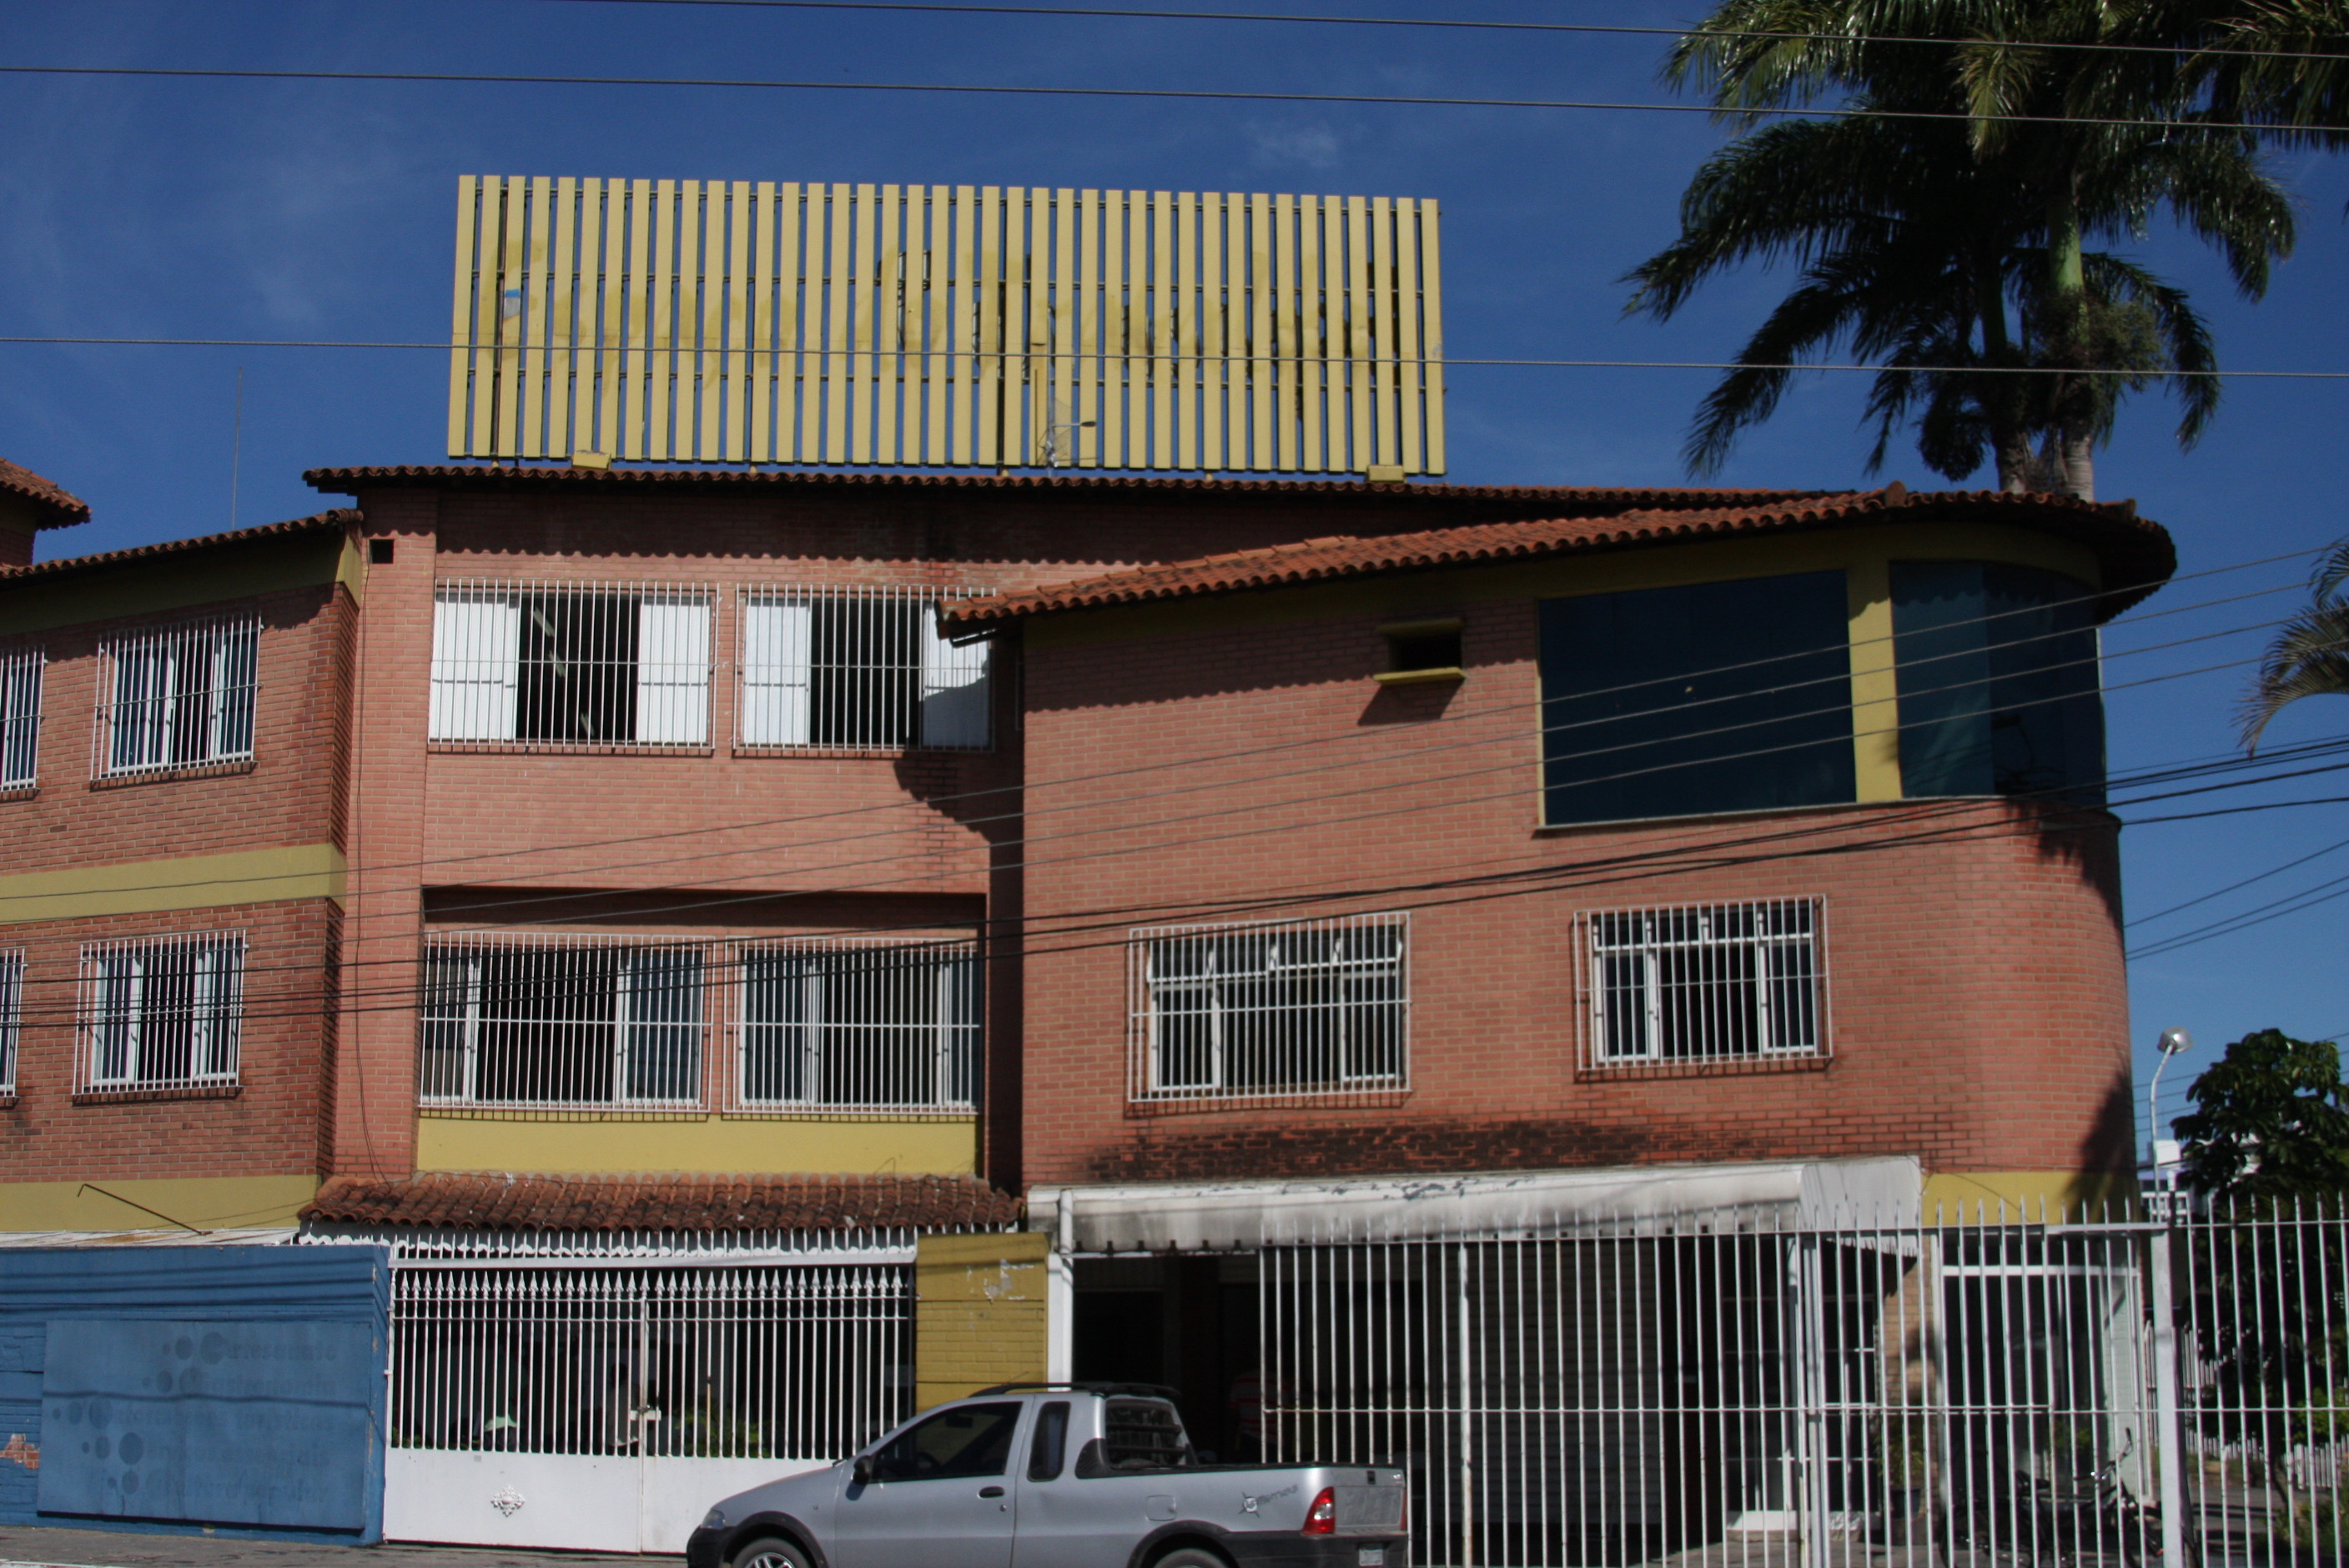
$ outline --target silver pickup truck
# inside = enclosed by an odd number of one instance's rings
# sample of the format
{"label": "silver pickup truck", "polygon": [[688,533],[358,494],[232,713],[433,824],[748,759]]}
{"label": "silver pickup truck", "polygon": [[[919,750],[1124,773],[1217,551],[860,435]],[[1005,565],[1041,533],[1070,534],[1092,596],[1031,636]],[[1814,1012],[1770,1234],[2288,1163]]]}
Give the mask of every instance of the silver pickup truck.
{"label": "silver pickup truck", "polygon": [[687,1546],[688,1568],[1409,1568],[1403,1472],[1391,1468],[1200,1464],[1172,1402],[1160,1392],[1120,1384],[1000,1387],[930,1410],[846,1461],[731,1496],[713,1507]]}

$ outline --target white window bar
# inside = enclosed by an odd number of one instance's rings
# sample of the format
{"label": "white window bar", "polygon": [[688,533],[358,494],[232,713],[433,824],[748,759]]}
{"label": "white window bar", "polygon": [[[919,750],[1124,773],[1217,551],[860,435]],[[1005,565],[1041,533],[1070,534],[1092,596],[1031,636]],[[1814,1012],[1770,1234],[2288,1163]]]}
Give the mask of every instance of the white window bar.
{"label": "white window bar", "polygon": [[1130,938],[1130,1094],[1136,1100],[1181,1101],[1390,1092],[1408,1087],[1408,913],[1393,913],[1280,923],[1178,926],[1136,930]]}
{"label": "white window bar", "polygon": [[1748,1061],[1765,1057],[1823,1057],[1829,1053],[1823,901],[1796,898],[1585,913],[1586,1062],[1594,1067]]}
{"label": "white window bar", "polygon": [[938,605],[980,596],[981,590],[896,586],[767,586],[742,591],[738,743],[744,749],[984,750],[991,746],[991,643],[984,638],[957,644],[940,630]]}
{"label": "white window bar", "polygon": [[26,649],[0,654],[0,792],[33,789],[37,784],[37,760],[45,657],[42,649]]}
{"label": "white window bar", "polygon": [[17,1068],[24,993],[25,955],[21,950],[0,951],[0,1097],[13,1098],[17,1093]]}
{"label": "white window bar", "polygon": [[75,1093],[84,1095],[202,1089],[237,1083],[245,944],[242,933],[208,932],[85,944],[80,956],[80,1011]]}
{"label": "white window bar", "polygon": [[752,1110],[970,1111],[978,1103],[982,1032],[980,965],[977,944],[967,942],[910,944],[880,940],[805,940],[742,944],[737,952],[741,998],[736,1009],[735,1105]]}
{"label": "white window bar", "polygon": [[704,748],[710,743],[709,702],[715,591],[708,586],[643,583],[551,583],[458,580],[437,584],[428,735],[430,740],[525,747]]}
{"label": "white window bar", "polygon": [[733,1265],[679,1268],[394,1267],[389,1440],[395,1448],[542,1454],[830,1460],[847,1455],[911,1415],[913,1283],[907,1264],[844,1263],[810,1266]]}
{"label": "white window bar", "polygon": [[250,760],[254,757],[259,622],[257,617],[197,621],[112,639],[100,645],[93,776],[103,778],[152,774]]}
{"label": "white window bar", "polygon": [[460,934],[429,937],[425,944],[418,1089],[423,1106],[539,1108],[594,1106],[680,1109],[702,1106],[708,1012],[705,987],[707,944],[654,939]]}

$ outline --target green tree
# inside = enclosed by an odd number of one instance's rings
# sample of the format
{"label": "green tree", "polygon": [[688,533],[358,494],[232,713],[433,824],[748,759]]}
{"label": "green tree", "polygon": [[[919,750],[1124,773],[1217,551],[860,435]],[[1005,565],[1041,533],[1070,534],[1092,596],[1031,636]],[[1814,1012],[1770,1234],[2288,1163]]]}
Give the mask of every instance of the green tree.
{"label": "green tree", "polygon": [[[2159,55],[2048,46],[2115,41],[2125,10],[2078,0],[1726,0],[1668,57],[1666,80],[1702,90],[1744,134],[1701,169],[1682,198],[1681,237],[1631,273],[1631,311],[1668,320],[1708,278],[1745,263],[1795,261],[1803,273],[1700,407],[1685,454],[1693,472],[1716,470],[1741,431],[1775,412],[1796,365],[1843,346],[1880,366],[1866,410],[1876,434],[1871,469],[1905,426],[1928,466],[1955,480],[1992,460],[2002,490],[2057,489],[2094,497],[2093,449],[2109,437],[2122,398],[2165,377],[2180,399],[2179,441],[2191,446],[2214,415],[2219,387],[2206,373],[2215,366],[2209,330],[2183,291],[2090,240],[2141,239],[2166,215],[2220,249],[2241,293],[2256,299],[2295,239],[2291,199],[2264,167],[2255,133],[2194,129],[2217,101],[2220,74],[2190,68],[2209,24]],[[1885,117],[1759,123],[1757,113],[1824,102]]]}
{"label": "green tree", "polygon": [[2182,1180],[2197,1193],[2256,1206],[2335,1200],[2349,1188],[2349,1088],[2343,1084],[2338,1047],[2331,1041],[2305,1041],[2270,1028],[2249,1035],[2227,1047],[2222,1059],[2199,1075],[2188,1092],[2196,1108],[2175,1124],[2183,1147]]}
{"label": "green tree", "polygon": [[2242,726],[2246,749],[2255,749],[2263,730],[2283,707],[2302,697],[2315,695],[2349,695],[2349,606],[2340,592],[2349,581],[2349,539],[2343,540],[2320,564],[2312,585],[2313,605],[2286,624],[2269,646],[2244,709]]}

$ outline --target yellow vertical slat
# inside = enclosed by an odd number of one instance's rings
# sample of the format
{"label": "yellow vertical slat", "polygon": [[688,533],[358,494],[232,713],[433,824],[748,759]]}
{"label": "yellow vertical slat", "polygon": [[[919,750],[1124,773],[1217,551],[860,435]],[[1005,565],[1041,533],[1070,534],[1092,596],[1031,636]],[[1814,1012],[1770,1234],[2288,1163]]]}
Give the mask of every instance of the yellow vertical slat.
{"label": "yellow vertical slat", "polygon": [[523,270],[522,375],[519,379],[520,414],[516,454],[529,459],[545,456],[545,408],[548,382],[549,299],[551,289],[553,209],[552,179],[541,176],[530,181]]}
{"label": "yellow vertical slat", "polygon": [[1003,232],[1006,202],[1002,187],[982,187],[979,206],[979,269],[978,276],[978,313],[979,324],[978,398],[978,462],[1002,466],[1006,455],[1001,419],[1006,345],[1004,330]]}
{"label": "yellow vertical slat", "polygon": [[1125,467],[1125,412],[1128,377],[1125,228],[1130,193],[1118,189],[1103,191],[1101,286],[1102,399],[1100,459],[1103,467]]}
{"label": "yellow vertical slat", "polygon": [[1128,400],[1128,443],[1123,466],[1147,469],[1156,460],[1151,442],[1154,394],[1151,356],[1154,347],[1151,333],[1154,280],[1151,269],[1151,193],[1138,190],[1128,192],[1126,343]]}
{"label": "yellow vertical slat", "polygon": [[498,315],[498,387],[495,448],[498,456],[515,457],[520,451],[519,425],[523,362],[520,346],[525,325],[519,314],[508,315],[505,298],[509,293],[520,293],[518,305],[527,304],[527,184],[522,178],[507,180],[502,215]]}
{"label": "yellow vertical slat", "polygon": [[1249,352],[1247,198],[1245,192],[1228,192],[1224,197],[1225,253],[1224,299],[1221,310],[1226,358],[1218,369],[1223,389],[1222,426],[1226,444],[1224,468],[1243,469],[1247,466],[1249,399],[1244,356]]}
{"label": "yellow vertical slat", "polygon": [[896,184],[881,187],[881,206],[874,210],[881,250],[876,347],[882,352],[875,373],[880,407],[874,422],[874,450],[879,462],[903,462],[897,449],[897,402],[905,395],[900,347],[905,345],[905,232],[900,226],[905,201]]}
{"label": "yellow vertical slat", "polygon": [[951,293],[951,191],[945,186],[923,187],[920,227],[922,248],[920,280],[926,314],[922,362],[925,410],[920,452],[925,465],[949,461],[947,395],[952,360],[948,308]]}
{"label": "yellow vertical slat", "polygon": [[835,182],[828,187],[823,216],[829,231],[823,289],[826,305],[823,367],[824,460],[834,463],[845,462],[848,453],[847,407],[851,296],[849,279],[853,222],[852,192],[849,185]]}
{"label": "yellow vertical slat", "polygon": [[1371,267],[1371,289],[1373,350],[1376,356],[1374,372],[1374,418],[1377,463],[1391,466],[1399,462],[1396,424],[1397,377],[1395,337],[1396,293],[1394,286],[1393,215],[1390,200],[1381,196],[1372,200],[1370,211]]}
{"label": "yellow vertical slat", "polygon": [[646,454],[652,370],[650,346],[652,329],[651,277],[655,203],[652,181],[640,180],[630,182],[627,191],[627,233],[626,293],[624,310],[623,356],[619,401],[623,413],[616,455],[640,459]]}
{"label": "yellow vertical slat", "polygon": [[746,328],[749,406],[747,459],[753,465],[772,460],[774,450],[772,428],[776,377],[781,368],[776,269],[778,191],[774,181],[758,181],[754,190],[755,226],[752,231]]}
{"label": "yellow vertical slat", "polygon": [[1277,461],[1273,423],[1277,397],[1273,370],[1278,347],[1273,321],[1276,291],[1270,200],[1267,194],[1254,193],[1249,198],[1250,350],[1249,396],[1251,444],[1247,468],[1259,470],[1272,469]]}
{"label": "yellow vertical slat", "polygon": [[481,187],[474,338],[473,387],[471,449],[475,456],[495,457],[498,402],[500,395],[498,345],[503,284],[505,181],[503,177],[485,177]]}
{"label": "yellow vertical slat", "polygon": [[664,461],[673,456],[671,405],[675,386],[679,304],[677,260],[680,206],[694,183],[661,180],[655,184],[654,252],[647,292],[650,307],[648,372],[649,391],[647,457]]}
{"label": "yellow vertical slat", "polygon": [[1225,213],[1227,195],[1212,191],[1203,194],[1200,205],[1200,299],[1198,303],[1198,351],[1202,357],[1200,364],[1201,433],[1200,467],[1211,472],[1223,469],[1225,408],[1224,404],[1225,309],[1224,297]]}
{"label": "yellow vertical slat", "polygon": [[1019,406],[1027,424],[1012,449],[1030,466],[1040,460],[1046,422],[1051,418],[1050,283],[1050,187],[1024,188],[1009,208],[1010,238],[1007,256],[1013,268],[1015,293],[1024,302],[1017,311],[1021,372]]}
{"label": "yellow vertical slat", "polygon": [[705,221],[702,197],[715,182],[680,181],[678,219],[676,353],[673,406],[674,429],[670,457],[688,460],[701,456],[698,401],[707,379],[704,360],[709,346],[705,339],[702,242]]}
{"label": "yellow vertical slat", "polygon": [[1174,349],[1176,356],[1172,390],[1175,400],[1174,463],[1181,469],[1198,468],[1199,444],[1197,426],[1199,378],[1199,282],[1197,220],[1198,201],[1195,192],[1178,192],[1174,209],[1175,224],[1176,281],[1172,323]]}
{"label": "yellow vertical slat", "polygon": [[1058,460],[1073,467],[1081,446],[1081,427],[1086,416],[1079,411],[1076,389],[1077,236],[1081,219],[1077,192],[1063,187],[1054,192],[1052,209],[1053,262],[1050,282],[1052,314],[1051,353],[1052,419],[1066,426],[1055,437],[1061,445]]}
{"label": "yellow vertical slat", "polygon": [[1348,287],[1350,415],[1347,469],[1360,472],[1376,460],[1372,431],[1371,356],[1370,252],[1368,247],[1366,202],[1362,197],[1350,197],[1345,201],[1346,275]]}
{"label": "yellow vertical slat", "polygon": [[850,461],[867,464],[873,460],[873,418],[876,296],[876,240],[879,209],[874,185],[861,183],[854,187],[849,289],[853,354],[850,362]]}
{"label": "yellow vertical slat", "polygon": [[468,438],[469,394],[472,381],[470,325],[474,318],[478,250],[478,230],[481,177],[460,175],[458,193],[449,401],[449,454],[452,457],[475,455]]}
{"label": "yellow vertical slat", "polygon": [[596,387],[581,426],[592,449],[616,454],[621,448],[621,417],[625,400],[622,346],[626,329],[625,307],[633,281],[626,263],[627,186],[624,181],[592,181],[590,184],[601,206],[603,240],[597,249],[597,318]]}
{"label": "yellow vertical slat", "polygon": [[1071,415],[1074,459],[1078,467],[1097,467],[1101,460],[1097,361],[1100,346],[1102,263],[1101,236],[1102,197],[1098,189],[1084,189],[1076,195],[1074,272],[1069,285],[1073,291],[1076,314],[1071,346],[1075,351]]}
{"label": "yellow vertical slat", "polygon": [[1274,311],[1276,325],[1275,464],[1281,471],[1296,471],[1299,467],[1298,397],[1301,347],[1296,202],[1293,197],[1283,193],[1274,198]]}
{"label": "yellow vertical slat", "polygon": [[574,452],[595,449],[595,415],[601,393],[596,370],[601,346],[600,310],[602,180],[575,179],[574,250],[571,275],[574,291],[572,316],[574,323],[567,354],[571,366],[570,409],[564,432],[564,450]]}
{"label": "yellow vertical slat", "polygon": [[578,180],[568,176],[554,181],[554,248],[548,339],[550,361],[546,435],[543,449],[550,457],[567,458],[572,451],[571,419],[574,388],[574,315],[576,297],[577,255]]}
{"label": "yellow vertical slat", "polygon": [[1346,471],[1350,466],[1349,408],[1351,396],[1349,362],[1351,324],[1348,316],[1343,198],[1327,194],[1320,200],[1320,232],[1323,253],[1323,295],[1321,306],[1326,325],[1325,462],[1328,471]]}
{"label": "yellow vertical slat", "polygon": [[951,264],[952,310],[951,350],[954,364],[948,400],[952,434],[953,462],[968,465],[975,461],[974,399],[977,377],[978,325],[975,253],[978,220],[977,188],[963,184],[953,189]]}
{"label": "yellow vertical slat", "polygon": [[1299,198],[1298,306],[1299,403],[1297,417],[1302,428],[1299,463],[1302,472],[1325,472],[1326,380],[1319,200],[1309,194]]}
{"label": "yellow vertical slat", "polygon": [[1408,197],[1395,201],[1395,352],[1398,357],[1397,395],[1400,406],[1401,463],[1406,473],[1424,472],[1422,434],[1423,378],[1420,364],[1418,241],[1417,204]]}
{"label": "yellow vertical slat", "polygon": [[750,297],[750,238],[754,211],[749,181],[733,181],[729,190],[723,325],[727,352],[721,392],[719,457],[728,461],[739,460],[746,454],[749,335],[747,315]]}
{"label": "yellow vertical slat", "polygon": [[813,253],[803,242],[808,212],[817,205],[816,187],[804,188],[793,181],[779,187],[777,221],[779,240],[777,325],[777,459],[784,462],[812,461],[815,450],[809,435],[811,417],[807,400],[804,346],[811,292],[804,279]]}
{"label": "yellow vertical slat", "polygon": [[1151,356],[1149,383],[1151,444],[1147,466],[1162,469],[1172,466],[1174,459],[1173,420],[1175,401],[1174,375],[1175,275],[1173,258],[1174,207],[1172,192],[1161,191],[1151,193],[1151,288],[1149,300],[1148,339]]}
{"label": "yellow vertical slat", "polygon": [[1425,471],[1435,476],[1446,472],[1444,437],[1444,399],[1439,244],[1439,217],[1436,201],[1424,198],[1420,203],[1420,270],[1422,298],[1422,356],[1425,376],[1426,441]]}
{"label": "yellow vertical slat", "polygon": [[686,198],[681,217],[680,272],[681,335],[689,330],[692,353],[681,356],[690,372],[678,407],[678,454],[697,460],[713,460],[719,449],[718,411],[723,369],[723,284],[725,184],[716,181],[701,182],[698,191]]}

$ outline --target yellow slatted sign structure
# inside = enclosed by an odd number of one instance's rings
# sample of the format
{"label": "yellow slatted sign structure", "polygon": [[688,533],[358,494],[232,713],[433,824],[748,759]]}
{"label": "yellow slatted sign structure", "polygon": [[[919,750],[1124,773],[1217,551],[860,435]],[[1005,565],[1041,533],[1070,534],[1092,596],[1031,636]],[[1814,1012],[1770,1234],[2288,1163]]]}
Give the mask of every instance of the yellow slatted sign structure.
{"label": "yellow slatted sign structure", "polygon": [[448,449],[456,458],[562,459],[585,451],[638,460],[1282,471],[1445,471],[1436,203],[1407,198],[469,176],[459,186]]}

